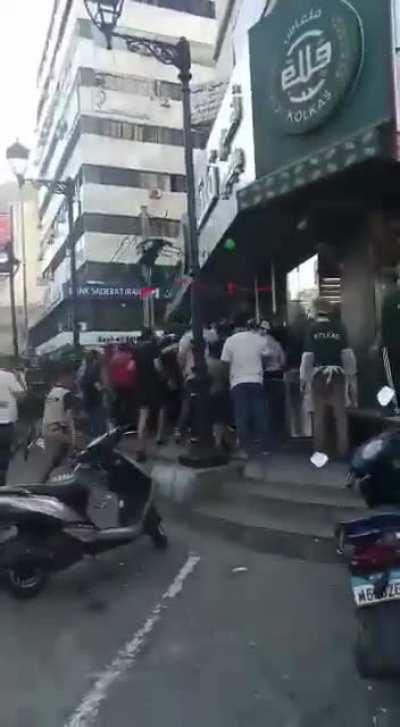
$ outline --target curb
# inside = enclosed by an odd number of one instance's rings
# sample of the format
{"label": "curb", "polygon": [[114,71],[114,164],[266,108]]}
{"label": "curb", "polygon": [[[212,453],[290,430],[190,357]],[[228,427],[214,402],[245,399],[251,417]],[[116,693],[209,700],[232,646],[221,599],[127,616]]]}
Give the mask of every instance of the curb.
{"label": "curb", "polygon": [[238,476],[238,467],[233,463],[215,468],[195,470],[176,463],[162,462],[158,461],[150,468],[149,473],[157,484],[158,494],[165,499],[181,505],[193,504],[205,499],[210,500],[220,499],[224,496],[223,485]]}
{"label": "curb", "polygon": [[331,564],[337,564],[341,562],[336,552],[334,538],[319,537],[246,524],[216,516],[212,516],[199,510],[191,509],[186,506],[174,504],[169,501],[164,501],[162,508],[165,513],[175,519],[184,519],[186,523],[203,532],[208,532],[227,540],[242,545],[258,552],[271,554],[299,560]]}

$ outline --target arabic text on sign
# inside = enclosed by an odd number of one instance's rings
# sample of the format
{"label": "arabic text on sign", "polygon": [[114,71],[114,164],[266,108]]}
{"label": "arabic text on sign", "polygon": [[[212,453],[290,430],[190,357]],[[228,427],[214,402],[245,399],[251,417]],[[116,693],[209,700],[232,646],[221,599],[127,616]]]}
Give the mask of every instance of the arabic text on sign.
{"label": "arabic text on sign", "polygon": [[[282,90],[287,91],[300,84],[303,85],[309,83],[315,74],[329,66],[332,59],[332,43],[328,41],[319,47],[309,44],[299,50],[296,58],[286,67],[282,73]],[[306,98],[302,96],[298,98],[291,98],[295,102],[300,102],[304,100],[309,100],[320,90],[319,84],[316,88],[311,90],[311,95],[307,94]]]}

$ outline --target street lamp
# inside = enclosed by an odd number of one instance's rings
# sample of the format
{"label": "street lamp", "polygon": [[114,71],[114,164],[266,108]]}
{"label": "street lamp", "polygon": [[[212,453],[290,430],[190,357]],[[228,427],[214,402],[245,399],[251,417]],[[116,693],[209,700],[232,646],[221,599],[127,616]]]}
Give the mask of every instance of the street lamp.
{"label": "street lamp", "polygon": [[112,38],[118,38],[124,41],[128,51],[154,57],[163,64],[177,68],[182,91],[184,148],[187,185],[189,241],[192,269],[191,304],[195,385],[194,414],[196,441],[188,454],[181,458],[182,463],[196,467],[207,467],[222,463],[225,459],[215,449],[210,417],[209,398],[209,379],[205,356],[205,348],[198,279],[200,271],[196,217],[192,130],[191,115],[191,51],[189,41],[183,37],[175,44],[139,36],[116,32],[116,27],[124,6],[124,0],[83,0],[89,16],[96,27],[105,36],[108,48],[112,49]]}
{"label": "street lamp", "polygon": [[24,147],[18,140],[6,150],[6,157],[10,165],[12,171],[17,180],[19,191],[19,212],[21,239],[22,265],[23,293],[24,332],[24,339],[26,351],[28,351],[29,345],[29,320],[28,303],[27,280],[26,240],[25,227],[24,197],[23,192],[24,181],[29,161],[29,150]]}
{"label": "street lamp", "polygon": [[27,170],[30,151],[17,141],[7,149],[6,156],[17,179],[21,195],[21,221],[22,243],[24,299],[24,311],[26,338],[27,343],[29,333],[26,266],[26,253],[23,196],[22,192],[24,184],[28,182],[37,188],[45,187],[53,194],[64,196],[67,204],[68,224],[68,243],[70,254],[70,266],[72,311],[73,345],[78,352],[80,341],[80,329],[78,316],[77,295],[76,256],[75,242],[73,238],[74,218],[73,208],[75,196],[75,183],[73,179],[69,178],[64,181],[39,178],[35,179],[26,179],[25,175]]}

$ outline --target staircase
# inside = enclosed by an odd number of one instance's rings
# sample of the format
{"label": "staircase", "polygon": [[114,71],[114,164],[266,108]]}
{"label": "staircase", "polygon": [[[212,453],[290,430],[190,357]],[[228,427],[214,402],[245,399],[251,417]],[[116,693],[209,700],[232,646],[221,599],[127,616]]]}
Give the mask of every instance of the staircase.
{"label": "staircase", "polygon": [[298,558],[323,562],[333,562],[337,559],[334,538],[335,525],[340,521],[352,519],[366,514],[367,510],[360,497],[345,487],[347,470],[346,465],[330,464],[323,470],[316,470],[304,455],[282,454],[272,456],[263,463],[258,462],[250,463],[232,480],[219,483],[216,475],[215,490],[211,497],[209,487],[206,499],[201,499],[181,509],[185,516],[193,525],[212,531],[258,550]]}

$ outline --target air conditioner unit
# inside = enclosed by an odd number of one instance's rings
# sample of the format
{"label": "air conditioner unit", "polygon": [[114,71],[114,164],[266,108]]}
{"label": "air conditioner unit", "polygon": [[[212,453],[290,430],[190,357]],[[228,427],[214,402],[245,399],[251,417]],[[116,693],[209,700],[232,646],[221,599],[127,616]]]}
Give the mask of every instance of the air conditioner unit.
{"label": "air conditioner unit", "polygon": [[162,97],[160,101],[160,106],[164,108],[170,108],[171,106],[171,102],[170,98],[166,97]]}
{"label": "air conditioner unit", "polygon": [[103,87],[105,86],[106,80],[105,75],[101,74],[96,74],[95,77],[95,82],[96,86]]}
{"label": "air conditioner unit", "polygon": [[157,188],[153,188],[149,190],[149,198],[153,200],[158,200],[162,198],[163,194],[161,189]]}

